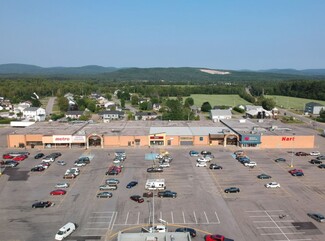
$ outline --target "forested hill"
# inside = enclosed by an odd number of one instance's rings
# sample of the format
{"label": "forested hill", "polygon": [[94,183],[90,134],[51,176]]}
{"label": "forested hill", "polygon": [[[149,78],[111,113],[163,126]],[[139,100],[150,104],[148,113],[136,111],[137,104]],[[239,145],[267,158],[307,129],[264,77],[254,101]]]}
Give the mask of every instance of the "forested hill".
{"label": "forested hill", "polygon": [[[80,67],[57,67],[45,68],[33,65],[15,64],[5,64],[0,66],[0,78],[13,78],[38,77],[51,79],[84,80],[90,79],[104,81],[124,82],[133,81],[170,83],[168,82],[183,83],[194,83],[203,82],[207,83],[220,82],[233,82],[272,81],[295,80],[321,80],[325,79],[325,75],[312,75],[311,69],[308,74],[299,73],[294,71],[282,73],[279,71],[262,72],[258,71],[241,71],[223,70],[217,69],[222,72],[217,72],[213,74],[201,71],[202,68],[183,67],[177,68],[123,68],[105,67],[92,65]],[[223,75],[222,71],[230,73]],[[317,73],[322,73],[319,69]]]}

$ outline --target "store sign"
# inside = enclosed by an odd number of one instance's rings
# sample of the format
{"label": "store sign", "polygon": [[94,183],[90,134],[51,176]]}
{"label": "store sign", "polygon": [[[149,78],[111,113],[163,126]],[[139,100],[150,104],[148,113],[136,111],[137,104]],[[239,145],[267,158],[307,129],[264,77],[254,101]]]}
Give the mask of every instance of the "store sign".
{"label": "store sign", "polygon": [[85,143],[86,141],[86,137],[84,136],[72,136],[72,143]]}
{"label": "store sign", "polygon": [[71,143],[71,135],[54,135],[53,138],[53,143]]}
{"label": "store sign", "polygon": [[150,136],[150,139],[156,139],[154,140],[160,139],[164,139],[164,137],[162,136]]}
{"label": "store sign", "polygon": [[286,141],[284,142],[291,141],[295,141],[295,137],[282,137],[281,141]]}
{"label": "store sign", "polygon": [[243,135],[242,138],[242,142],[245,143],[259,143],[260,141],[260,135]]}

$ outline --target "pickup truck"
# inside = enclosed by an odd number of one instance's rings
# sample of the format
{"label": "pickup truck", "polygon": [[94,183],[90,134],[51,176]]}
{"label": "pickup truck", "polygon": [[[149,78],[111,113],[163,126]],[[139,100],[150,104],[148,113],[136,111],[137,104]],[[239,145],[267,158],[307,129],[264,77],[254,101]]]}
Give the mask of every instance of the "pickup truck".
{"label": "pickup truck", "polygon": [[205,235],[204,238],[205,241],[234,241],[233,239],[229,239],[225,237],[222,235],[216,234],[212,234],[214,235]]}
{"label": "pickup truck", "polygon": [[165,190],[167,191],[158,192],[158,197],[162,198],[165,197],[175,198],[177,197],[177,193],[175,192],[171,192],[173,191]]}

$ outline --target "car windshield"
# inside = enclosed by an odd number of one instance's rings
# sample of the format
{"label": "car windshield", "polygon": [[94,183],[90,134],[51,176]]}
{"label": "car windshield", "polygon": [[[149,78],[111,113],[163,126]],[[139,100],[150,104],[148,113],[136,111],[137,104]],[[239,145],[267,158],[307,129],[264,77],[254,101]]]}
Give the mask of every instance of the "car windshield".
{"label": "car windshield", "polygon": [[63,235],[65,233],[62,231],[58,231],[57,235],[58,234],[59,235]]}

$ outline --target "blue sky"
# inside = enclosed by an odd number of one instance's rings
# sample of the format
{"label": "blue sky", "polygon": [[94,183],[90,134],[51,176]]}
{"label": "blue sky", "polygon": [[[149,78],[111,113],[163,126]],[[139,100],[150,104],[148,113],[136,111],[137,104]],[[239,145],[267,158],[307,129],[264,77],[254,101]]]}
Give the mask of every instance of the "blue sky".
{"label": "blue sky", "polygon": [[218,69],[248,69],[255,70],[275,68],[294,68],[298,69],[317,68],[325,68],[325,0],[156,0],[42,0],[0,0],[0,64],[11,63],[19,63],[39,65],[43,67],[96,65],[116,67],[204,67]]}

